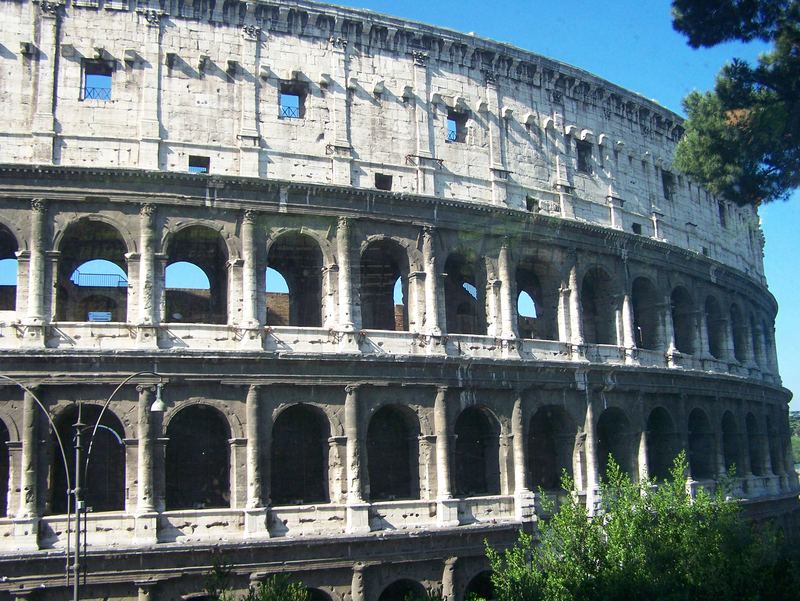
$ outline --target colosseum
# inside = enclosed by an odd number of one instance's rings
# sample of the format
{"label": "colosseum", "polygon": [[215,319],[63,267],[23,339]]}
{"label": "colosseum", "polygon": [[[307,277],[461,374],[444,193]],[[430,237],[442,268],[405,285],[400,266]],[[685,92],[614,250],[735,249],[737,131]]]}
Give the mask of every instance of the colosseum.
{"label": "colosseum", "polygon": [[756,211],[715,198],[672,168],[671,156],[682,131],[679,115],[577,68],[491,40],[363,11],[305,1],[3,0],[0,6],[0,262],[5,278],[0,293],[0,599],[40,601],[67,597],[78,573],[82,598],[151,601],[204,599],[204,575],[220,557],[231,569],[237,590],[281,571],[308,586],[313,601],[399,601],[406,593],[439,590],[447,601],[487,591],[485,546],[510,544],[520,528],[534,529],[545,496],[557,498],[561,471],[571,473],[585,502],[593,508],[610,455],[635,479],[663,477],[680,448],[688,453],[691,489],[711,488],[733,464],[735,490],[750,516],[797,527],[799,486],[790,456],[787,405],[791,395],[778,376],[774,336],[775,302],[763,278],[763,240]]}

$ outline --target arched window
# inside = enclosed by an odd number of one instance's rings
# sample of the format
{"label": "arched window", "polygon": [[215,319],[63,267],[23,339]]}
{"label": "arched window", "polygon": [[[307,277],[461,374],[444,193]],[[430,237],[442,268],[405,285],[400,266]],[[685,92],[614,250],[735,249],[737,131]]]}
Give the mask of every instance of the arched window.
{"label": "arched window", "polygon": [[[286,325],[300,327],[320,327],[322,323],[322,253],[318,244],[312,237],[295,232],[280,235],[270,246],[267,260],[269,268],[267,274],[267,324],[272,325]],[[272,270],[281,277],[287,291],[283,293],[280,280],[275,275],[269,276]],[[270,289],[271,282],[275,288]]]}
{"label": "arched window", "polygon": [[9,489],[10,467],[8,443],[10,439],[8,429],[4,423],[0,420],[0,517],[8,516],[8,497]]}
{"label": "arched window", "polygon": [[18,261],[16,255],[18,248],[17,241],[11,232],[5,227],[0,224],[0,311],[14,311],[16,307],[17,275],[18,275]]}
{"label": "arched window", "polygon": [[581,289],[581,303],[584,339],[587,344],[617,344],[616,325],[616,303],[611,278],[603,269],[595,268],[586,273],[583,279]]}
{"label": "arched window", "polygon": [[59,245],[60,255],[57,276],[57,297],[55,314],[58,321],[104,321],[123,322],[127,320],[127,301],[128,289],[126,253],[127,248],[119,232],[113,227],[104,222],[87,219],[83,219],[68,227]]}
{"label": "arched window", "polygon": [[464,592],[464,601],[481,600],[489,601],[495,598],[491,577],[493,572],[486,570],[479,573],[472,578],[467,585]]}
{"label": "arched window", "polygon": [[455,493],[459,496],[470,496],[499,494],[500,487],[499,476],[499,429],[493,418],[483,408],[471,407],[461,412],[455,424]]}
{"label": "arched window", "polygon": [[227,248],[219,232],[204,226],[191,226],[177,232],[170,240],[167,250],[168,261],[165,276],[165,322],[224,324],[228,319],[228,259]]}
{"label": "arched window", "polygon": [[689,448],[688,458],[691,477],[695,480],[700,480],[713,478],[715,474],[714,466],[715,458],[714,436],[708,419],[704,411],[696,408],[690,413],[688,422]]}
{"label": "arched window", "polygon": [[692,354],[696,352],[695,341],[695,325],[696,321],[694,304],[688,291],[682,287],[678,287],[673,290],[671,297],[671,305],[673,326],[676,348],[680,353]]}
{"label": "arched window", "polygon": [[557,278],[553,276],[552,271],[546,264],[531,257],[527,257],[521,261],[516,270],[516,289],[518,293],[517,301],[518,305],[517,318],[520,337],[533,339],[554,340],[558,338],[557,319],[558,296],[560,284]]}
{"label": "arched window", "polygon": [[705,307],[706,327],[710,354],[717,359],[723,359],[725,351],[725,342],[724,323],[718,301],[713,297],[709,296],[706,300]]}
{"label": "arched window", "polygon": [[415,581],[407,579],[402,579],[394,582],[385,588],[379,596],[378,601],[405,601],[423,599],[428,598],[425,588],[419,583]]}
{"label": "arched window", "polygon": [[641,277],[635,279],[632,286],[632,303],[634,323],[634,334],[637,347],[644,349],[656,350],[664,347],[660,335],[660,329],[659,302],[655,287],[648,279]]}
{"label": "arched window", "polygon": [[362,254],[360,269],[361,284],[360,289],[362,324],[365,329],[392,330],[400,331],[408,329],[408,307],[404,301],[408,296],[408,261],[406,252],[400,245],[390,240],[382,239],[370,243]]}
{"label": "arched window", "polygon": [[298,404],[290,407],[281,412],[273,425],[271,470],[272,470],[271,498],[275,505],[306,504],[328,501],[328,449],[329,427],[326,417],[316,408],[303,404]]}
{"label": "arched window", "polygon": [[742,470],[740,448],[740,440],[735,418],[730,411],[726,411],[722,419],[722,424],[723,452],[725,468],[728,469],[734,468],[736,475],[742,475]]}
{"label": "arched window", "polygon": [[230,431],[225,419],[215,408],[205,405],[191,405],[179,411],[171,420],[167,428],[166,465],[166,510],[226,507],[230,506],[229,447]]}
{"label": "arched window", "polygon": [[485,294],[482,288],[482,278],[476,266],[477,260],[468,258],[462,254],[455,253],[449,256],[445,264],[445,289],[446,323],[448,332],[459,334],[475,334],[482,335],[486,334]]}
{"label": "arched window", "polygon": [[752,413],[748,413],[745,421],[747,436],[748,448],[751,472],[757,476],[765,476],[764,457],[762,446],[762,438],[756,418]]}
{"label": "arched window", "polygon": [[731,304],[730,311],[731,329],[733,336],[733,349],[735,359],[741,363],[745,362],[746,358],[747,337],[744,323],[741,312],[736,304]]}
{"label": "arched window", "polygon": [[669,478],[673,462],[677,454],[675,429],[669,413],[662,407],[658,407],[652,410],[647,421],[647,456],[649,476],[659,481],[663,481]]}
{"label": "arched window", "polygon": [[576,432],[576,427],[573,421],[563,408],[555,406],[546,406],[539,409],[531,419],[528,435],[528,459],[532,489],[559,490],[562,476],[564,470],[571,477],[573,473],[573,456]]}
{"label": "arched window", "polygon": [[408,410],[395,406],[387,406],[378,410],[370,420],[367,433],[367,462],[369,482],[369,499],[373,501],[385,500],[419,498],[418,438],[419,434],[419,424],[417,418]]}
{"label": "arched window", "polygon": [[605,410],[601,415],[597,423],[597,459],[601,477],[605,479],[608,469],[609,456],[618,464],[623,472],[634,478],[633,438],[629,420],[619,408],[612,407]]}
{"label": "arched window", "polygon": [[[96,512],[123,510],[125,502],[125,462],[124,431],[120,422],[110,410],[105,411],[93,439],[92,434],[103,407],[93,404],[80,404],[81,433],[83,453],[81,478],[82,482],[82,495],[87,507]],[[66,514],[66,481],[60,452],[55,434],[51,438],[51,511],[55,514]],[[70,451],[74,446],[79,410],[79,405],[69,405],[54,420],[59,435],[65,447],[71,483],[75,484],[75,456]]]}

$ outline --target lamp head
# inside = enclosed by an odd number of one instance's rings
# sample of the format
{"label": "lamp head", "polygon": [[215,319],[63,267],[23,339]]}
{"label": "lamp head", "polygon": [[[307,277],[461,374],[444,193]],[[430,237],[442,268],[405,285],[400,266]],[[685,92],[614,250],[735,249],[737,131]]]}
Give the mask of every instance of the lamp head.
{"label": "lamp head", "polygon": [[162,398],[162,392],[163,384],[159,382],[156,387],[156,397],[153,403],[150,408],[150,413],[164,413],[166,410],[166,406]]}

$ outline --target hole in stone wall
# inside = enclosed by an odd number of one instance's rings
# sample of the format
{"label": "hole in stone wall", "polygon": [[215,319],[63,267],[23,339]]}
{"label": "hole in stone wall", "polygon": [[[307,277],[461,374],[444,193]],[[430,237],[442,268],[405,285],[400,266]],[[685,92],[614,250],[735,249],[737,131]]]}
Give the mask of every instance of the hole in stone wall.
{"label": "hole in stone wall", "polygon": [[734,416],[730,411],[726,411],[722,420],[722,438],[724,461],[725,469],[735,468],[735,475],[742,475],[742,459],[740,449],[740,442],[738,430]]}
{"label": "hole in stone wall", "polygon": [[677,436],[672,419],[667,411],[662,407],[658,407],[652,410],[647,421],[647,461],[649,476],[660,482],[669,478],[674,459],[677,454]]}
{"label": "hole in stone wall", "polygon": [[756,418],[752,413],[748,413],[745,421],[747,436],[748,449],[750,464],[750,469],[753,475],[760,476],[765,476],[764,455],[762,445],[762,436]]}
{"label": "hole in stone wall", "polygon": [[682,287],[676,287],[671,294],[671,307],[676,350],[683,353],[691,354],[695,352],[695,313],[694,304],[688,291]]}
{"label": "hole in stone wall", "polygon": [[419,480],[418,465],[419,451],[418,446],[419,424],[416,416],[395,406],[387,406],[378,410],[370,420],[367,433],[367,466],[369,481],[369,500],[373,501],[418,498],[419,494]]}
{"label": "hole in stone wall", "polygon": [[656,350],[662,347],[659,326],[660,321],[658,296],[655,287],[650,280],[641,277],[634,280],[632,288],[632,303],[634,322],[634,334],[637,347],[644,349]]}
{"label": "hole in stone wall", "polygon": [[190,173],[203,174],[208,174],[210,171],[210,158],[206,156],[190,155],[188,158],[188,170]]}
{"label": "hole in stone wall", "polygon": [[614,460],[623,472],[635,479],[632,446],[632,434],[629,420],[619,408],[611,407],[602,413],[597,423],[597,459],[601,477],[605,478],[608,471],[609,456]]}
{"label": "hole in stone wall", "polygon": [[602,268],[594,268],[587,272],[583,279],[581,289],[581,302],[584,338],[587,344],[617,344],[615,306],[616,308],[615,296],[611,278]]}
{"label": "hole in stone wall", "polygon": [[408,297],[408,261],[406,251],[398,244],[390,240],[382,239],[370,243],[362,254],[360,270],[361,284],[360,290],[361,298],[362,326],[366,329],[373,329],[403,331],[408,330],[408,309],[405,301]]}
{"label": "hole in stone wall", "polygon": [[529,258],[521,260],[516,271],[516,288],[518,292],[517,306],[518,310],[517,324],[519,333],[522,338],[529,338],[547,340],[554,340],[558,338],[556,321],[559,285],[558,278],[554,277],[552,271],[546,263]]}
{"label": "hole in stone wall", "polygon": [[103,60],[83,60],[83,85],[82,89],[81,100],[111,101],[113,64]]}
{"label": "hole in stone wall", "polygon": [[[286,325],[302,327],[320,327],[322,322],[322,254],[316,241],[310,237],[293,231],[277,238],[270,247],[267,261],[270,268],[281,276],[288,292],[267,292],[267,324],[272,325]],[[279,286],[282,282],[273,275],[274,286]],[[268,285],[270,280],[268,271],[267,277]]]}
{"label": "hole in stone wall", "polygon": [[575,438],[577,431],[573,421],[563,408],[548,405],[539,409],[531,419],[528,435],[529,470],[532,490],[542,489],[552,491],[561,490],[561,478],[564,471],[571,477],[573,473],[573,457]]}
{"label": "hole in stone wall", "polygon": [[475,260],[458,253],[449,255],[445,264],[445,287],[446,323],[447,331],[452,333],[486,335],[486,322],[484,293],[482,289],[482,276],[480,282]]}
{"label": "hole in stone wall", "polygon": [[455,424],[455,447],[454,451],[455,469],[455,493],[459,496],[469,496],[499,494],[500,487],[499,474],[499,430],[493,420],[485,410],[475,407],[470,407],[461,412]]}
{"label": "hole in stone wall", "polygon": [[725,335],[724,329],[725,325],[722,316],[718,301],[713,297],[709,296],[706,300],[705,305],[706,328],[710,354],[717,359],[722,359],[724,355]]}
{"label": "hole in stone wall", "polygon": [[696,480],[713,478],[715,472],[713,464],[713,460],[716,455],[714,447],[714,435],[705,412],[699,409],[695,409],[689,414],[688,430],[689,440],[688,459],[691,477]]}
{"label": "hole in stone wall", "polygon": [[16,257],[18,246],[15,238],[8,229],[0,224],[0,311],[13,311],[16,307],[17,278],[18,272],[18,261]]}
{"label": "hole in stone wall", "polygon": [[392,187],[392,176],[390,175],[379,173],[375,173],[375,187],[380,190],[391,191]]}

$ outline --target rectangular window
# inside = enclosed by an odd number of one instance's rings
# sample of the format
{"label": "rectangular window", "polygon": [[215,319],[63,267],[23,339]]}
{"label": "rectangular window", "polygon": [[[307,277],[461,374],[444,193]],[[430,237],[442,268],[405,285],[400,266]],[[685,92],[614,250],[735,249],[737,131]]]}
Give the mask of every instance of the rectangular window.
{"label": "rectangular window", "polygon": [[526,209],[530,212],[535,213],[539,213],[539,204],[538,199],[532,196],[526,196]]}
{"label": "rectangular window", "polygon": [[592,174],[592,169],[591,161],[592,155],[592,145],[589,141],[576,140],[577,164],[577,170],[581,173]]}
{"label": "rectangular window", "polygon": [[305,86],[295,83],[284,83],[280,85],[279,96],[279,119],[303,119],[305,116],[305,101],[307,93]]}
{"label": "rectangular window", "polygon": [[375,173],[375,188],[381,190],[390,191],[392,188],[392,176],[380,173]]}
{"label": "rectangular window", "polygon": [[111,96],[113,65],[106,61],[92,60],[87,60],[83,62],[83,75],[82,100],[88,100],[111,101]]}
{"label": "rectangular window", "polygon": [[210,167],[210,158],[205,156],[189,156],[188,172],[193,173],[205,174],[209,173]]}
{"label": "rectangular window", "polygon": [[673,200],[675,189],[675,175],[668,171],[662,170],[661,174],[662,176],[662,186],[664,198],[667,200]]}
{"label": "rectangular window", "polygon": [[724,202],[718,201],[718,212],[719,216],[720,224],[723,228],[727,228],[726,209]]}
{"label": "rectangular window", "polygon": [[110,322],[112,319],[112,313],[109,311],[90,311],[87,315],[87,321],[92,322]]}
{"label": "rectangular window", "polygon": [[466,126],[468,117],[466,113],[453,110],[448,110],[447,119],[447,136],[446,141],[449,143],[462,143],[466,141],[467,130]]}
{"label": "rectangular window", "polygon": [[641,235],[642,233],[642,225],[639,223],[633,223],[632,226],[632,230],[634,234]]}

